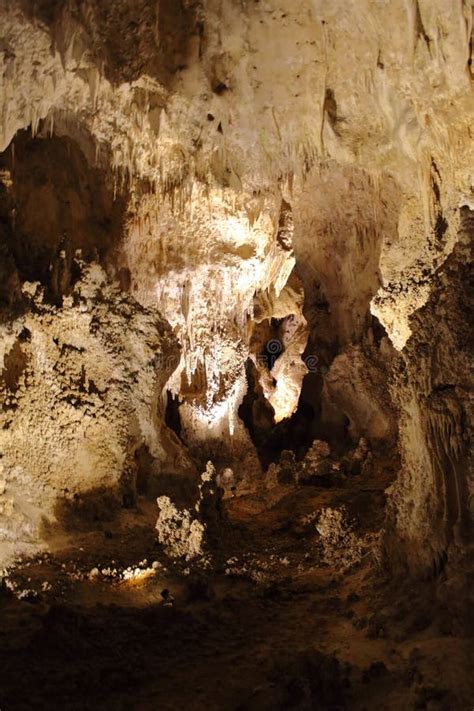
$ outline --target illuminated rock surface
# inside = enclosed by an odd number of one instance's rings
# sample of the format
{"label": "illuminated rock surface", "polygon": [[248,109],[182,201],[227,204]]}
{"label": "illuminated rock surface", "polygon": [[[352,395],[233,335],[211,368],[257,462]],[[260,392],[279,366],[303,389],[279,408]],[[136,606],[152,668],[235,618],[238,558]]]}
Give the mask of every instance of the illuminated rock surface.
{"label": "illuminated rock surface", "polygon": [[[117,0],[0,0],[0,554],[13,616],[0,632],[15,641],[26,599],[39,601],[42,625],[33,645],[39,659],[43,636],[61,640],[64,630],[95,624],[107,648],[109,612],[74,611],[74,605],[119,603],[118,623],[129,646],[135,622],[143,633],[148,623],[127,610],[150,606],[150,626],[160,628],[162,660],[145,632],[136,654],[134,692],[111,690],[123,666],[112,654],[104,694],[92,683],[89,698],[65,694],[68,681],[59,677],[39,693],[37,708],[325,708],[468,708],[473,698],[465,674],[471,629],[473,483],[470,443],[472,432],[472,247],[474,228],[473,0]],[[31,699],[17,699],[18,677],[9,669],[4,708],[35,708]],[[191,671],[202,638],[212,636],[204,658],[221,684],[198,679],[203,666]],[[230,651],[239,622],[257,634],[239,637],[235,659]],[[170,595],[192,624],[169,617]],[[43,677],[42,664],[31,667],[31,685]],[[77,680],[88,670],[74,657]],[[178,641],[190,650],[180,657]],[[435,672],[448,664],[440,682]]]}

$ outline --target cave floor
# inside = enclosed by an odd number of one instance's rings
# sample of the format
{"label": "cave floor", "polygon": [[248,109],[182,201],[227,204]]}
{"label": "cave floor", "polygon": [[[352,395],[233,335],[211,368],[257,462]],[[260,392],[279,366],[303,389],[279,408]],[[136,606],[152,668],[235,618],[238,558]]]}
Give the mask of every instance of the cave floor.
{"label": "cave floor", "polygon": [[[349,514],[356,513],[359,535],[379,531],[383,519],[384,489],[389,482],[380,476],[328,489],[313,487],[279,487],[269,507],[268,493],[227,500],[228,518],[211,564],[204,568],[169,562],[157,545],[153,528],[157,506],[143,499],[135,511],[125,511],[119,519],[56,541],[49,553],[17,564],[9,578],[15,594],[4,590],[0,597],[0,709],[152,709],[162,711],[180,709],[252,710],[265,709],[469,709],[474,698],[468,665],[474,654],[473,642],[444,629],[437,613],[434,581],[390,583],[374,555],[366,553],[358,563],[344,567],[323,563],[311,514],[322,507],[346,505]],[[165,588],[171,591],[175,604],[166,607],[160,592]]]}

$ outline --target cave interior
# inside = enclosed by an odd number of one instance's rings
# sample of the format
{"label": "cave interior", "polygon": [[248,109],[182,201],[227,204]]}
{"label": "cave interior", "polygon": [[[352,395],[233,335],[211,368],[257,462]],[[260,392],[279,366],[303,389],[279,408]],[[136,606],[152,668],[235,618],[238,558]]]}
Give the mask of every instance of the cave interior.
{"label": "cave interior", "polygon": [[132,709],[244,711],[416,709],[464,711],[473,705],[474,617],[472,414],[474,177],[473,6],[471,0],[356,1],[260,0],[0,0],[0,650],[0,709]]}

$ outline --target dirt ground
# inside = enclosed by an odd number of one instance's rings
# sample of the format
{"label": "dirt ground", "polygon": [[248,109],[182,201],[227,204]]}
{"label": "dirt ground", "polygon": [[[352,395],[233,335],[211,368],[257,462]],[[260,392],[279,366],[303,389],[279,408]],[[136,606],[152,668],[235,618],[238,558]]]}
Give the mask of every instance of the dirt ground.
{"label": "dirt ground", "polygon": [[[377,554],[378,533],[383,523],[384,493],[390,479],[379,474],[370,478],[359,477],[330,488],[291,485],[278,487],[270,504],[268,494],[230,499],[225,503],[228,518],[210,561],[203,566],[167,560],[156,541],[154,527],[156,504],[141,499],[137,508],[95,528],[85,528],[56,541],[50,552],[33,560],[18,561],[15,569],[8,570],[0,596],[0,711],[40,709],[141,710],[168,711],[180,709],[225,711],[305,709],[437,709],[466,711],[474,706],[474,684],[471,678],[474,642],[451,623],[449,610],[441,605],[436,593],[439,580],[390,580]],[[324,548],[324,532],[318,532],[316,511],[345,506],[351,532]],[[173,604],[164,604],[164,588],[174,597]],[[357,548],[355,558],[346,555],[350,546]]]}

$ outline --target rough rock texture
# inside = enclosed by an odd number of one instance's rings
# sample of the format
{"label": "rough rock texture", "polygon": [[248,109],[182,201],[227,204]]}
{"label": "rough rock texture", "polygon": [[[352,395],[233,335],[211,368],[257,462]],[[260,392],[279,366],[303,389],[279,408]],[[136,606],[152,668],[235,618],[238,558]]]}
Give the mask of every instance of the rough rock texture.
{"label": "rough rock texture", "polygon": [[308,339],[307,322],[303,315],[304,293],[301,282],[293,271],[281,293],[275,293],[274,289],[256,293],[254,304],[254,324],[250,345],[250,356],[255,365],[262,392],[274,412],[274,421],[278,422],[293,415],[297,407],[303,379],[308,369],[302,358]]}
{"label": "rough rock texture", "polygon": [[77,506],[86,515],[108,517],[115,507],[132,502],[136,494],[138,467],[134,454],[145,447],[154,461],[157,475],[164,462],[169,467],[174,452],[177,474],[187,462],[177,443],[164,433],[158,405],[162,388],[172,369],[171,362],[179,362],[179,347],[167,324],[156,313],[147,310],[107,281],[106,275],[98,265],[83,265],[84,275],[60,307],[48,304],[38,283],[24,283],[24,293],[29,305],[24,314],[2,328],[2,370],[0,374],[2,405],[0,438],[2,455],[0,480],[1,540],[13,549],[26,543],[35,543],[46,534],[45,527],[59,523],[67,525],[67,513]]}
{"label": "rough rock texture", "polygon": [[[41,141],[67,139],[75,156],[70,169],[77,173],[79,157],[111,179],[121,200],[113,259],[105,243],[98,247],[99,259],[144,308],[159,312],[169,321],[181,346],[181,360],[167,371],[166,389],[179,398],[183,441],[204,460],[219,449],[223,466],[231,463],[240,479],[259,473],[255,450],[237,412],[247,390],[246,365],[262,354],[261,303],[272,304],[263,321],[272,340],[276,327],[283,350],[269,372],[256,373],[262,396],[269,404],[270,425],[295,411],[305,369],[309,370],[302,393],[316,413],[312,425],[332,427],[337,437],[362,435],[392,443],[396,434],[395,408],[400,407],[403,472],[394,490],[395,525],[402,540],[420,540],[423,561],[431,558],[426,530],[419,522],[432,520],[426,498],[416,498],[419,514],[407,513],[411,488],[421,490],[421,480],[440,483],[429,495],[436,511],[452,489],[459,453],[433,441],[460,420],[463,374],[453,383],[451,361],[440,362],[437,382],[453,385],[457,395],[415,384],[425,369],[411,349],[423,337],[429,363],[435,356],[429,330],[419,336],[421,307],[430,310],[443,264],[448,264],[459,240],[459,204],[472,204],[473,121],[471,0],[363,0],[266,0],[236,3],[229,0],[143,0],[132,2],[0,0],[0,149],[13,151],[25,128]],[[24,263],[9,241],[1,246],[9,282],[0,295],[9,311],[19,299]],[[407,363],[412,398],[394,394],[395,406],[383,385],[396,349]],[[24,233],[38,230],[24,200],[2,212],[9,236],[16,235],[17,208]],[[295,270],[301,282],[290,310],[278,310]],[[115,209],[105,195],[101,209],[115,225]],[[459,518],[455,503],[449,503],[449,530]],[[6,354],[15,363],[23,358],[12,343]],[[75,213],[73,194],[61,215]],[[3,184],[15,178],[13,159]],[[112,232],[94,228],[94,237]],[[449,534],[434,547],[443,550]],[[309,368],[308,355],[321,365]],[[43,262],[48,280],[49,252]],[[75,194],[86,200],[88,189]]]}
{"label": "rough rock texture", "polygon": [[366,347],[349,346],[335,358],[325,379],[322,395],[323,415],[329,423],[337,423],[344,416],[348,421],[347,427],[352,439],[356,440],[361,436],[369,437],[374,443],[382,443],[387,447],[395,441],[397,432],[397,423],[395,411],[388,395],[386,386],[388,371],[387,363],[377,346]]}
{"label": "rough rock texture", "polygon": [[217,549],[224,538],[227,520],[222,507],[224,491],[222,478],[218,477],[213,463],[209,460],[206,465],[206,470],[201,474],[196,502],[193,509],[185,508],[179,509],[168,496],[158,497],[157,502],[159,512],[156,527],[159,542],[163,545],[166,555],[172,558],[184,558],[188,561],[198,558],[201,567],[209,567],[211,556],[210,547]]}
{"label": "rough rock texture", "polygon": [[403,352],[391,385],[391,391],[400,408],[400,444],[402,456],[402,469],[391,495],[396,533],[407,543],[400,551],[412,568],[438,574],[447,563],[449,550],[455,557],[472,538],[474,484],[472,456],[472,393],[474,382],[472,368],[473,346],[472,326],[474,311],[474,294],[471,271],[474,230],[474,212],[465,206],[461,211],[460,241],[437,275],[429,301],[412,320],[412,335]]}

